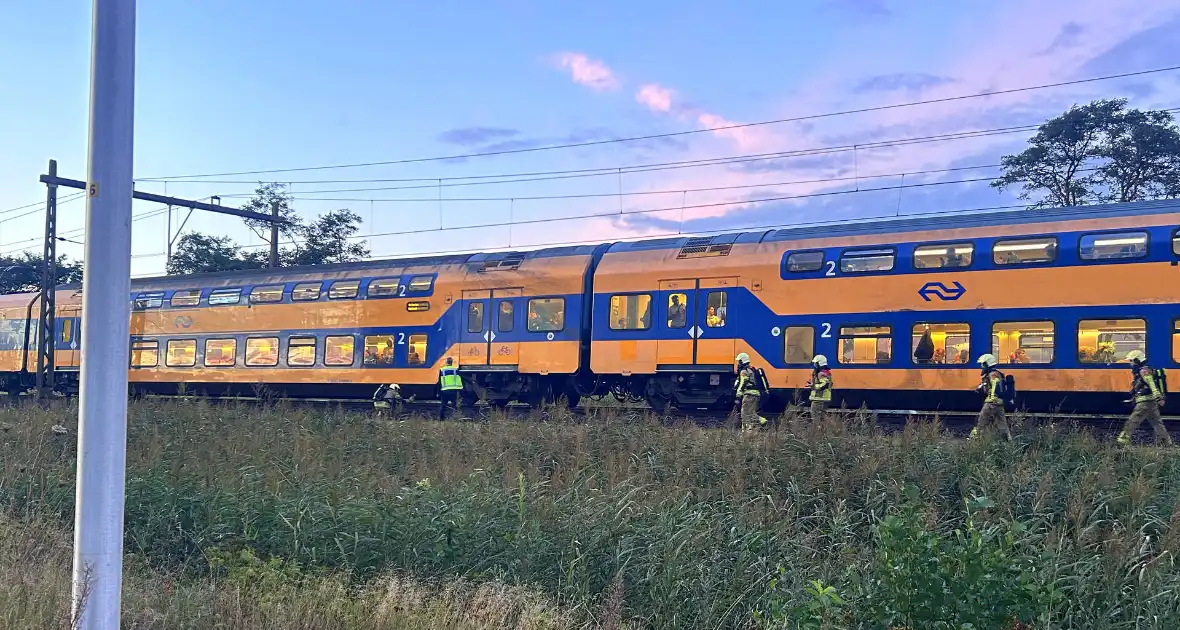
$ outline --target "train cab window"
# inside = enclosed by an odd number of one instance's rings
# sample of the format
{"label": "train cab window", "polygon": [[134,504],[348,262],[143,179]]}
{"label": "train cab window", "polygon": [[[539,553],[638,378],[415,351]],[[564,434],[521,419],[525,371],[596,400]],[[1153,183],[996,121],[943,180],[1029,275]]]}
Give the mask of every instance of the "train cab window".
{"label": "train cab window", "polygon": [[209,339],[205,341],[204,365],[210,367],[227,367],[235,365],[236,355],[237,339]]}
{"label": "train cab window", "polygon": [[306,283],[300,283],[295,285],[292,291],[292,301],[315,301],[319,299],[322,286],[322,283],[316,282],[308,282]]}
{"label": "train cab window", "polygon": [[500,300],[497,312],[497,332],[511,332],[514,328],[514,303],[510,300]]}
{"label": "train cab window", "polygon": [[430,301],[410,301],[406,303],[406,312],[424,312],[430,310]]}
{"label": "train cab window", "polygon": [[839,329],[839,342],[840,362],[846,364],[885,364],[890,362],[892,357],[891,326],[844,326]]}
{"label": "train cab window", "polygon": [[253,337],[246,340],[245,365],[249,367],[272,367],[278,365],[279,337]]}
{"label": "train cab window", "polygon": [[814,355],[814,347],[815,335],[813,326],[789,326],[784,329],[784,357],[786,363],[799,365],[810,364]]}
{"label": "train cab window", "polygon": [[972,361],[970,350],[970,326],[965,323],[920,323],[913,326],[911,349],[914,364],[955,365],[971,365]]}
{"label": "train cab window", "polygon": [[199,306],[201,291],[198,289],[192,289],[190,290],[180,290],[173,293],[169,302],[171,307],[182,307]]}
{"label": "train cab window", "polygon": [[390,335],[373,335],[364,337],[364,355],[363,364],[381,366],[393,365],[394,359],[393,353],[394,349],[394,338]]}
{"label": "train cab window", "polygon": [[823,251],[806,251],[804,252],[796,252],[789,255],[787,261],[787,272],[807,272],[816,271],[822,268],[825,256]]}
{"label": "train cab window", "polygon": [[1052,362],[1054,354],[1054,324],[1050,321],[1040,321],[1038,322],[1006,322],[994,324],[992,330],[992,352],[1001,364],[1047,364]]}
{"label": "train cab window", "polygon": [[651,297],[648,293],[638,295],[615,295],[611,297],[610,304],[609,325],[612,330],[648,330],[651,325]]}
{"label": "train cab window", "polygon": [[706,302],[706,312],[705,316],[706,326],[712,328],[724,327],[727,320],[727,294],[723,291],[713,291],[708,294]]}
{"label": "train cab window", "polygon": [[272,303],[281,302],[283,298],[284,285],[273,285],[267,286],[254,287],[250,292],[249,299],[250,303]]}
{"label": "train cab window", "polygon": [[191,367],[195,365],[196,359],[196,341],[192,339],[184,340],[172,340],[168,341],[165,362],[168,367]]}
{"label": "train cab window", "polygon": [[667,313],[667,328],[684,328],[687,322],[686,317],[686,308],[687,298],[685,293],[674,293],[668,296]]}
{"label": "train cab window", "polygon": [[564,298],[535,298],[528,301],[528,331],[533,332],[547,332],[564,330],[564,312],[565,302]]}
{"label": "train cab window", "polygon": [[390,297],[396,295],[399,283],[399,278],[386,278],[373,280],[368,284],[367,293],[367,297]]}
{"label": "train cab window", "polygon": [[1173,326],[1172,341],[1172,356],[1174,362],[1180,363],[1180,320],[1174,320],[1172,326]]}
{"label": "train cab window", "polygon": [[348,334],[343,336],[327,336],[325,339],[325,347],[324,364],[330,366],[351,366],[354,361],[354,338]]}
{"label": "train cab window", "polygon": [[1128,353],[1134,350],[1146,351],[1146,323],[1144,319],[1122,319],[1118,320],[1081,320],[1078,326],[1078,362],[1089,364],[1103,364],[1108,365],[1125,361]]}
{"label": "train cab window", "polygon": [[142,293],[136,296],[134,303],[134,309],[139,310],[158,308],[162,307],[164,294],[163,292],[155,292],[151,293]]}
{"label": "train cab window", "polygon": [[316,354],[316,337],[291,337],[288,342],[287,365],[292,366],[311,366],[315,364]]}
{"label": "train cab window", "polygon": [[1039,263],[1046,263],[1054,261],[1057,255],[1057,237],[1038,237],[1027,239],[1014,239],[997,241],[993,247],[993,260],[996,265],[1005,265]]}
{"label": "train cab window", "polygon": [[208,299],[208,303],[210,306],[239,304],[242,288],[234,288],[232,289],[216,289],[211,292]]}
{"label": "train cab window", "polygon": [[973,258],[974,244],[969,242],[947,244],[920,246],[914,249],[913,263],[914,269],[957,268],[970,267]]}
{"label": "train cab window", "polygon": [[1173,232],[1172,239],[1172,250],[1174,255],[1180,256],[1180,229],[1178,229]]}
{"label": "train cab window", "polygon": [[158,340],[140,340],[132,342],[131,349],[131,367],[157,367],[159,358],[159,344]]}
{"label": "train cab window", "polygon": [[1082,236],[1079,242],[1079,255],[1082,260],[1107,260],[1140,258],[1147,255],[1148,234],[1145,230],[1119,233],[1091,234]]}
{"label": "train cab window", "polygon": [[344,280],[334,282],[330,285],[329,292],[329,299],[352,299],[357,297],[360,283],[359,280]]}
{"label": "train cab window", "polygon": [[427,335],[423,334],[414,334],[409,336],[407,355],[407,363],[410,365],[424,365],[426,362],[426,357]]}
{"label": "train cab window", "polygon": [[415,276],[407,283],[406,290],[412,293],[420,293],[430,291],[433,283],[433,276],[423,275],[421,276]]}
{"label": "train cab window", "polygon": [[484,318],[484,305],[482,301],[474,301],[468,304],[467,321],[467,333],[478,333],[483,332]]}
{"label": "train cab window", "polygon": [[847,273],[888,272],[894,268],[895,260],[895,252],[891,249],[864,249],[862,250],[847,250],[841,253],[839,264],[841,272]]}

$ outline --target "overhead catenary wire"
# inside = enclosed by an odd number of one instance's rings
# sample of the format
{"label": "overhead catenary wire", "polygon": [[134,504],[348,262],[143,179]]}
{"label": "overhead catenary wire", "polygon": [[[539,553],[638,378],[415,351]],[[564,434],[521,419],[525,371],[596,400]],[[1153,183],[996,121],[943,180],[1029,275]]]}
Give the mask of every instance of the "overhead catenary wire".
{"label": "overhead catenary wire", "polygon": [[986,92],[835,111],[748,123],[744,123],[648,135],[502,150],[346,164],[324,165],[276,169],[266,169],[242,171],[138,178],[138,181],[165,181],[219,177],[316,171],[418,163],[526,153],[678,137],[699,134],[772,125],[935,104],[996,96],[1162,73],[1180,70],[1180,65],[1153,69],[1122,73]]}

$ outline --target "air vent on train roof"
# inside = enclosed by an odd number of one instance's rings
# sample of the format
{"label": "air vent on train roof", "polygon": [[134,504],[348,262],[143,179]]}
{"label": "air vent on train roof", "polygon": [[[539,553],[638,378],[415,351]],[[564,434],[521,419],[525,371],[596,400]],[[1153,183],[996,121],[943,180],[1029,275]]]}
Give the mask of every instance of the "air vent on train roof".
{"label": "air vent on train roof", "polygon": [[729,255],[732,244],[728,243],[711,245],[713,237],[695,237],[689,239],[681,249],[676,258],[681,259],[708,257],[725,256]]}
{"label": "air vent on train roof", "polygon": [[523,255],[513,255],[500,260],[490,261],[485,261],[479,271],[483,272],[513,270],[518,268],[524,259]]}

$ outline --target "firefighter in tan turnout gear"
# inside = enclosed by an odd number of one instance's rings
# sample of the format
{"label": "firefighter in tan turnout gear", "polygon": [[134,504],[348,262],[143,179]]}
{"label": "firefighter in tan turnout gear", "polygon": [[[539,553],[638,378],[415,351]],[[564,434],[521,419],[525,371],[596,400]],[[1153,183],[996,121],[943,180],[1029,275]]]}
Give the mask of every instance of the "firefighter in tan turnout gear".
{"label": "firefighter in tan turnout gear", "polygon": [[737,355],[735,359],[738,371],[738,377],[736,387],[736,397],[740,403],[740,411],[742,431],[751,431],[764,427],[768,420],[757,413],[760,402],[762,385],[760,376],[750,363],[750,356],[744,352]]}
{"label": "firefighter in tan turnout gear", "polygon": [[976,391],[984,394],[984,402],[974,427],[969,435],[969,439],[976,438],[980,434],[981,430],[986,431],[993,428],[999,430],[1007,441],[1013,439],[1006,419],[1002,394],[1004,386],[1004,375],[995,367],[998,362],[996,357],[990,353],[981,355],[977,361],[981,367],[981,382]]}
{"label": "firefighter in tan turnout gear", "polygon": [[833,381],[832,372],[828,365],[828,361],[824,355],[817,355],[812,359],[813,369],[813,375],[806,385],[809,390],[810,412],[811,421],[821,420],[832,400]]}
{"label": "firefighter in tan turnout gear", "polygon": [[1149,422],[1158,438],[1170,445],[1174,443],[1161,419],[1161,410],[1165,401],[1164,386],[1159,374],[1147,364],[1145,354],[1137,349],[1127,353],[1127,359],[1131,364],[1133,376],[1131,395],[1134,406],[1132,411],[1117,439],[1119,444],[1130,444],[1134,433],[1144,420]]}

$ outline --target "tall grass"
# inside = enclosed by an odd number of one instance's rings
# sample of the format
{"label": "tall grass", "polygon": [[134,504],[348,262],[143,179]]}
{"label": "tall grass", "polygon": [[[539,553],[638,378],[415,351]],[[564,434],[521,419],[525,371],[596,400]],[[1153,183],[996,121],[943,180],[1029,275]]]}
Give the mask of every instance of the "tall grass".
{"label": "tall grass", "polygon": [[[997,589],[994,606],[1039,628],[1180,628],[1180,572],[1173,557],[1180,542],[1180,512],[1176,505],[1180,460],[1170,451],[1152,448],[1118,449],[1066,426],[1022,427],[1015,442],[949,440],[935,423],[915,423],[888,435],[859,420],[810,424],[788,415],[775,431],[751,435],[665,423],[628,410],[609,410],[576,419],[551,411],[544,421],[434,422],[424,418],[379,423],[362,415],[297,409],[140,402],[132,405],[128,461],[126,547],[134,562],[152,570],[198,579],[228,579],[227,558],[275,558],[278,564],[348,576],[349,584],[372,584],[393,572],[431,583],[510,584],[543,592],[564,615],[562,624],[618,625],[618,611],[635,626],[720,628],[783,624],[793,627],[949,627],[972,614],[917,600],[957,583]],[[74,462],[73,411],[21,409],[0,411],[0,498],[8,515],[23,520],[49,519],[67,526],[72,516]],[[57,422],[71,429],[59,438],[47,428]]]}

